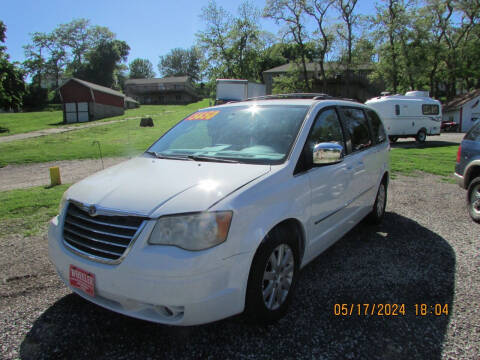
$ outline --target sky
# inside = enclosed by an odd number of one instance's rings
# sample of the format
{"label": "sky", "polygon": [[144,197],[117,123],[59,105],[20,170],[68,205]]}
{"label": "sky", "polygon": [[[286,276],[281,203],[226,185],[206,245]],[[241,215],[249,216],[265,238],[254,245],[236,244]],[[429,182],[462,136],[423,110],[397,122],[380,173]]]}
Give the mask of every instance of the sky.
{"label": "sky", "polygon": [[[12,61],[24,61],[24,52],[22,46],[30,42],[30,34],[34,32],[50,32],[59,24],[69,22],[74,19],[81,18],[89,19],[92,25],[106,26],[117,35],[117,39],[126,41],[131,48],[128,63],[136,58],[148,58],[152,63],[156,72],[160,54],[164,55],[174,48],[190,48],[195,42],[195,33],[201,30],[204,24],[200,16],[202,7],[208,5],[208,0],[81,0],[77,1],[65,0],[0,0],[0,18],[7,26],[7,37],[6,41],[7,51]],[[374,10],[374,3],[369,0],[359,0],[357,7],[360,14],[372,14]],[[217,3],[231,13],[235,14],[240,1],[226,0],[217,0]],[[279,28],[271,19],[261,19],[261,28],[277,35]],[[251,0],[256,7],[263,9],[267,0]]]}

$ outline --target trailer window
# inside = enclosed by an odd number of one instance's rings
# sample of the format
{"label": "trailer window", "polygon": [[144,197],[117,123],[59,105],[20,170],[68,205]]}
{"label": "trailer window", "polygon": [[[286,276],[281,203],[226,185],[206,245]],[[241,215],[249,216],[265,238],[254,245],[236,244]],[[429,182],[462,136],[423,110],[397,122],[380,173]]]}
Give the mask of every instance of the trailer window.
{"label": "trailer window", "polygon": [[400,115],[400,105],[395,105],[395,113],[397,116]]}
{"label": "trailer window", "polygon": [[425,115],[438,115],[439,113],[439,105],[427,104],[423,104],[422,107],[422,113]]}

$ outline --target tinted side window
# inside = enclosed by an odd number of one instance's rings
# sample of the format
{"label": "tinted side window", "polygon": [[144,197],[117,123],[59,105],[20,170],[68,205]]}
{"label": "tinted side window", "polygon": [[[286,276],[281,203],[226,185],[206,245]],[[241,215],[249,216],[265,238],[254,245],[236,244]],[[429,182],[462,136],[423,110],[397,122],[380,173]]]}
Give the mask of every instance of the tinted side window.
{"label": "tinted side window", "polygon": [[386,141],[387,136],[383,125],[380,119],[375,111],[370,110],[366,110],[367,116],[369,117],[371,124],[373,134],[373,138],[376,144],[382,143],[382,142]]}
{"label": "tinted side window", "polygon": [[352,148],[352,152],[359,151],[372,145],[369,130],[368,123],[364,113],[361,109],[351,108],[342,108],[341,110],[344,120],[345,120],[346,130],[350,137]]}
{"label": "tinted side window", "polygon": [[395,105],[395,113],[397,116],[400,115],[400,105]]}
{"label": "tinted side window", "polygon": [[477,121],[477,122],[467,133],[463,139],[475,141],[480,141],[480,121]]}
{"label": "tinted side window", "polygon": [[342,130],[340,122],[337,114],[334,109],[328,109],[323,111],[318,115],[312,128],[308,139],[309,145],[313,148],[314,145],[324,142],[332,142],[337,143],[341,145],[345,148],[344,139]]}
{"label": "tinted side window", "polygon": [[438,115],[439,113],[439,105],[425,104],[423,104],[422,107],[422,113],[425,115]]}

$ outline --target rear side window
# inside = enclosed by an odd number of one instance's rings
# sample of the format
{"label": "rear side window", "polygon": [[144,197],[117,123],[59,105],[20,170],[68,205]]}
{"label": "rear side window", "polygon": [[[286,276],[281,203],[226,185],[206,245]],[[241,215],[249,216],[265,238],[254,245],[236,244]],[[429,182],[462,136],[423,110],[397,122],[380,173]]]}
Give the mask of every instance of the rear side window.
{"label": "rear side window", "polygon": [[439,105],[429,104],[423,104],[422,107],[422,111],[423,115],[438,115],[439,113]]}
{"label": "rear side window", "polygon": [[395,105],[395,113],[397,116],[400,115],[400,105]]}
{"label": "rear side window", "polygon": [[480,141],[480,121],[477,121],[475,125],[468,131],[464,138],[464,139],[469,140],[476,141]]}
{"label": "rear side window", "polygon": [[345,122],[346,130],[349,135],[351,142],[352,148],[352,152],[360,151],[372,145],[369,130],[368,123],[364,113],[361,109],[353,108],[341,108],[342,115]]}
{"label": "rear side window", "polygon": [[373,138],[376,144],[379,144],[385,142],[387,137],[386,134],[384,127],[379,117],[375,111],[371,110],[366,110],[367,116],[369,117],[371,124]]}

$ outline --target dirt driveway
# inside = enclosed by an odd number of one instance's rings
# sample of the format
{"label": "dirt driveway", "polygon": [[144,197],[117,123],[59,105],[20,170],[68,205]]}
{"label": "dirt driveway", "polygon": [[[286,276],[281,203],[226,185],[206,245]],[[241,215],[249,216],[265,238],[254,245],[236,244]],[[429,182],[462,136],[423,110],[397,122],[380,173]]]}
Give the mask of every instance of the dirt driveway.
{"label": "dirt driveway", "polygon": [[[50,184],[49,168],[56,165],[60,168],[62,183],[74,183],[98,171],[102,170],[102,161],[99,159],[87,159],[85,160],[59,161],[52,162],[18,165],[9,165],[0,169],[0,191],[37,186],[46,185]],[[119,163],[129,158],[104,158],[103,163],[105,168]]]}
{"label": "dirt driveway", "polygon": [[[296,295],[287,316],[276,324],[261,328],[247,324],[238,316],[207,325],[182,328],[154,324],[125,317],[98,307],[73,294],[59,280],[53,267],[47,259],[47,241],[45,236],[23,238],[17,235],[0,237],[0,357],[7,359],[196,359],[204,358],[273,359],[293,358],[338,359],[480,359],[480,225],[472,223],[465,210],[465,192],[456,185],[441,182],[439,176],[426,175],[418,177],[397,176],[390,184],[386,219],[380,227],[373,227],[361,224],[305,268],[301,273]],[[335,304],[375,304],[406,304],[406,316],[352,315],[338,316],[334,314]],[[430,312],[436,305],[448,306],[448,314],[436,315]],[[429,311],[424,315],[416,315],[415,304],[427,304]]]}

